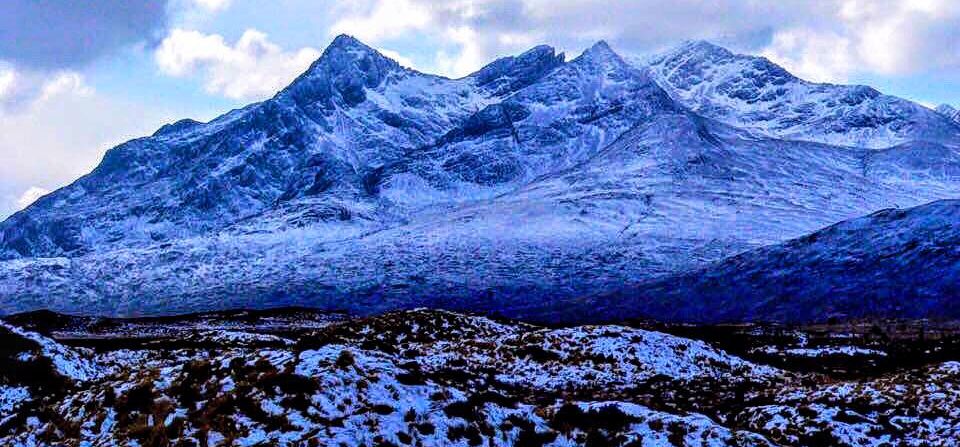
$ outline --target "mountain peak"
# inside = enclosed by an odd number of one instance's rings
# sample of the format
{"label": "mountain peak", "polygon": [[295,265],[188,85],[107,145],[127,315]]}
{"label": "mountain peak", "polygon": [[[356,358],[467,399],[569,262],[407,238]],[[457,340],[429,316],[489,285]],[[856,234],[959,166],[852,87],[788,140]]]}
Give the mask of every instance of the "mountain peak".
{"label": "mountain peak", "polygon": [[332,51],[343,50],[350,50],[375,53],[379,54],[379,52],[372,47],[362,42],[358,39],[348,34],[341,34],[333,39],[333,40],[324,52],[324,54]]}
{"label": "mountain peak", "polygon": [[592,57],[601,56],[607,57],[612,56],[619,58],[619,56],[611,47],[605,40],[600,40],[584,51],[583,55],[588,55]]}
{"label": "mountain peak", "polygon": [[687,40],[681,44],[658,54],[654,55],[648,59],[648,63],[652,65],[666,64],[667,65],[713,63],[730,61],[737,58],[753,58],[753,56],[744,56],[738,55],[725,48],[705,40]]}
{"label": "mountain peak", "polygon": [[321,61],[325,58],[332,57],[345,53],[350,54],[355,58],[361,58],[365,56],[374,56],[385,59],[390,59],[374,48],[364,43],[358,39],[350,35],[345,34],[341,34],[336,37],[324,51],[320,59]]}
{"label": "mountain peak", "polygon": [[573,61],[596,63],[600,63],[605,65],[620,66],[630,66],[613,49],[605,40],[600,40],[587,49],[577,58]]}
{"label": "mountain peak", "polygon": [[330,47],[357,46],[362,46],[367,47],[361,41],[353,36],[346,34],[338,34],[333,40],[330,45]]}
{"label": "mountain peak", "polygon": [[677,48],[677,52],[691,54],[702,54],[700,55],[712,54],[728,56],[735,55],[730,50],[706,40],[688,40],[683,43]]}
{"label": "mountain peak", "polygon": [[[675,76],[690,74],[700,78],[710,73],[716,75],[718,70],[729,70],[740,72],[748,71],[753,83],[772,83],[778,85],[798,79],[782,67],[761,56],[739,54],[721,46],[705,40],[689,40],[674,48],[654,56],[648,60],[649,65],[673,72]],[[730,67],[723,69],[719,67]]]}
{"label": "mountain peak", "polygon": [[555,48],[545,45],[539,45],[517,56],[510,56],[498,59],[469,76],[477,80],[478,84],[489,88],[496,93],[501,93],[509,91],[513,91],[531,84],[550,71],[564,63],[565,57],[563,53],[557,54]]}
{"label": "mountain peak", "polygon": [[292,97],[297,103],[328,101],[332,92],[339,97],[350,107],[365,100],[364,88],[373,88],[379,85],[389,73],[402,69],[398,62],[391,59],[352,36],[341,34],[335,38],[319,58],[309,68],[279,95]]}

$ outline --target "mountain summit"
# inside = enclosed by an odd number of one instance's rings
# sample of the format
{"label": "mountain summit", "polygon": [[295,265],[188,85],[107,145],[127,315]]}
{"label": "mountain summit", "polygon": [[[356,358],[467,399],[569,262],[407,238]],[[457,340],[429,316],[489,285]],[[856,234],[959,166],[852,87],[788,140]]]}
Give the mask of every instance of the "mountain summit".
{"label": "mountain summit", "polygon": [[925,141],[937,143],[954,142],[960,137],[960,125],[921,105],[881,93],[870,87],[811,83],[798,78],[764,57],[740,55],[704,41],[692,41],[650,59],[649,66],[657,81],[681,104],[705,116],[739,127],[755,130],[777,138],[802,140],[829,144],[882,149],[913,141]]}
{"label": "mountain summit", "polygon": [[207,123],[183,120],[110,150],[93,172],[0,223],[0,302],[7,311],[41,308],[104,314],[161,314],[222,308],[304,305],[365,313],[397,308],[435,306],[539,319],[581,318],[591,303],[580,298],[660,276],[686,272],[743,251],[801,236],[824,226],[889,207],[914,205],[953,196],[958,186],[957,125],[927,108],[865,88],[805,83],[763,58],[742,56],[702,42],[687,44],[641,68],[628,63],[603,41],[571,60],[547,45],[498,60],[459,80],[409,70],[352,37],[339,35],[306,72],[271,99],[236,110]]}
{"label": "mountain summit", "polygon": [[334,39],[330,46],[324,51],[320,58],[311,65],[306,72],[299,77],[278,95],[278,99],[289,99],[300,105],[310,106],[318,103],[322,107],[332,107],[334,102],[339,102],[343,105],[349,107],[358,105],[366,100],[366,89],[375,89],[385,81],[391,73],[403,70],[398,63],[350,36],[340,35]]}

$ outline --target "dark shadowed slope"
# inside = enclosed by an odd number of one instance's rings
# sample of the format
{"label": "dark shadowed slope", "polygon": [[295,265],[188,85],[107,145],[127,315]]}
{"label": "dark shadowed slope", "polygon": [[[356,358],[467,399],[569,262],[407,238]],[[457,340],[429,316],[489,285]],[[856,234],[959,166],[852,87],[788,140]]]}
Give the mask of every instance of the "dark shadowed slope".
{"label": "dark shadowed slope", "polygon": [[607,316],[629,314],[660,319],[706,322],[742,321],[773,321],[796,322],[821,321],[831,318],[884,317],[958,319],[960,313],[960,201],[947,200],[904,210],[892,209],[837,224],[806,236],[775,246],[750,251],[695,272],[632,288],[603,297],[603,313]]}

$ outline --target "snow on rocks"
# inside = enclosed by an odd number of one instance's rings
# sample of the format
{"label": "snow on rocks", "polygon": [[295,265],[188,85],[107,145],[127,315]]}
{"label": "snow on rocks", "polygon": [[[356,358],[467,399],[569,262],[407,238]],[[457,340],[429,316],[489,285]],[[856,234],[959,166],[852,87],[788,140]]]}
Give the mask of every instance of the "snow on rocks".
{"label": "snow on rocks", "polygon": [[896,373],[870,380],[846,382],[810,387],[789,388],[779,391],[774,404],[746,409],[737,419],[748,430],[764,434],[773,441],[787,445],[881,446],[886,445],[929,446],[952,446],[960,444],[960,363],[948,362],[919,370]]}
{"label": "snow on rocks", "polygon": [[837,381],[814,375],[798,375],[743,360],[699,341],[620,326],[587,326],[552,329],[450,312],[419,309],[339,322],[300,333],[292,343],[264,345],[259,333],[217,333],[191,347],[106,350],[95,357],[102,373],[62,393],[32,402],[33,390],[0,381],[0,445],[33,446],[60,445],[125,446],[129,445],[286,446],[342,445],[349,446],[574,446],[578,445],[807,446],[955,445],[960,431],[960,363],[952,362],[871,379]]}
{"label": "snow on rocks", "polygon": [[20,337],[20,345],[25,349],[15,355],[15,361],[23,364],[35,362],[39,360],[48,361],[51,365],[54,373],[72,382],[82,382],[94,380],[102,374],[102,370],[92,361],[82,354],[48,338],[32,332],[25,331],[19,328],[0,322],[0,336],[7,338]]}
{"label": "snow on rocks", "polygon": [[238,346],[260,346],[271,345],[282,346],[294,344],[294,341],[283,337],[269,334],[261,334],[249,332],[224,330],[206,330],[197,332],[188,338],[189,341],[197,343],[209,343],[221,345]]}
{"label": "snow on rocks", "polygon": [[[498,445],[579,445],[600,440],[616,444],[684,439],[687,445],[771,445],[761,436],[723,427],[709,417],[693,413],[675,414],[636,402],[573,400],[563,397],[570,387],[589,387],[589,374],[597,374],[599,387],[621,386],[670,373],[675,380],[690,380],[708,374],[732,381],[740,380],[733,374],[776,375],[776,370],[749,364],[690,340],[672,340],[669,336],[617,327],[552,330],[441,311],[416,310],[332,325],[298,339],[296,347],[286,344],[273,348],[242,346],[248,335],[218,333],[209,339],[211,348],[139,351],[121,350],[99,354],[98,359],[110,373],[51,403],[46,411],[64,415],[64,419],[27,418],[0,440],[0,444],[45,445],[39,439],[104,446],[188,442],[210,445]],[[534,358],[545,361],[534,347],[555,352],[548,365],[535,366]],[[660,356],[653,353],[659,344],[669,352]],[[678,365],[685,362],[704,362],[700,367]],[[546,379],[553,374],[564,378],[554,383]],[[493,376],[515,370],[510,378]],[[708,373],[711,368],[731,373]]]}
{"label": "snow on rocks", "polygon": [[0,385],[0,426],[4,425],[10,419],[14,416],[14,411],[18,409],[22,403],[31,400],[31,395],[28,388],[20,386],[12,386]]}

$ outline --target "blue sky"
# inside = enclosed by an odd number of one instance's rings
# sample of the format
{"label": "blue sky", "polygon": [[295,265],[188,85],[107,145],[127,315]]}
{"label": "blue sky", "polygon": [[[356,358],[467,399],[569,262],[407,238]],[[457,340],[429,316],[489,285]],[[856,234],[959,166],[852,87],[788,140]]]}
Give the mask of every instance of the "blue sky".
{"label": "blue sky", "polygon": [[960,2],[945,0],[642,0],[627,1],[588,0],[276,0],[266,3],[249,0],[59,1],[7,0],[0,10],[0,206],[0,217],[10,214],[46,192],[65,185],[93,168],[107,148],[131,138],[147,135],[166,122],[188,117],[206,121],[228,110],[269,97],[309,65],[336,34],[349,33],[416,69],[451,76],[462,76],[499,56],[514,54],[538,44],[550,44],[572,55],[602,38],[623,54],[641,55],[666,49],[688,39],[708,39],[738,51],[766,56],[804,78],[822,82],[861,83],[929,105],[960,102]]}

